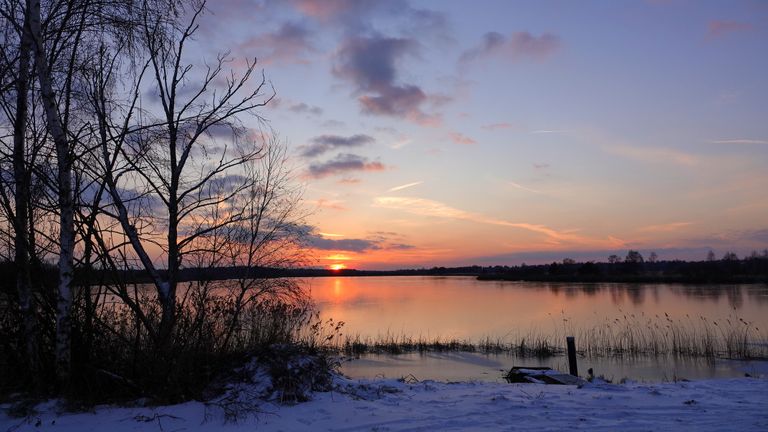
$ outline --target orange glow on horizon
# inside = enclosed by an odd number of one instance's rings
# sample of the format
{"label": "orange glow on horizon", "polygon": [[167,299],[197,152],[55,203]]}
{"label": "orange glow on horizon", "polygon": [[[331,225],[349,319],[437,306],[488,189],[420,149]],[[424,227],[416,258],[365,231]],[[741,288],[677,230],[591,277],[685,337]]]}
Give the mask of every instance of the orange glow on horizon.
{"label": "orange glow on horizon", "polygon": [[329,266],[329,269],[335,271],[346,269],[348,267],[344,264],[340,263],[334,263]]}
{"label": "orange glow on horizon", "polygon": [[352,258],[344,254],[334,254],[326,257],[325,258],[326,260],[343,261],[351,260]]}

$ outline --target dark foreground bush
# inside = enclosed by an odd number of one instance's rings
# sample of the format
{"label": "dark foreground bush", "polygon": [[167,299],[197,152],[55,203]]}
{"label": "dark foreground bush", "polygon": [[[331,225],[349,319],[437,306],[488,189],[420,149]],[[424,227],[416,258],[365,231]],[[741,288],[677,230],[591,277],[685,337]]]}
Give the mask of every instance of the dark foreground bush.
{"label": "dark foreground bush", "polygon": [[[150,325],[140,323],[134,311],[107,296],[100,299],[97,307],[90,305],[84,295],[80,295],[73,314],[73,350],[71,378],[64,393],[45,380],[47,386],[40,391],[31,386],[31,367],[24,363],[21,323],[12,300],[1,306],[8,310],[0,318],[0,399],[14,393],[35,397],[64,396],[74,408],[109,402],[121,403],[138,400],[153,404],[175,403],[193,399],[204,400],[212,397],[212,393],[227,377],[237,379],[231,372],[250,364],[258,364],[270,378],[272,391],[281,401],[303,401],[309,391],[325,389],[329,384],[333,363],[318,349],[317,332],[307,331],[318,326],[318,318],[310,303],[302,296],[286,297],[263,295],[245,299],[232,296],[226,289],[201,288],[190,286],[178,308],[173,336],[169,343],[159,346],[155,337],[149,331],[160,318],[160,310],[151,297],[141,299],[141,307]],[[53,327],[40,328],[41,371],[53,377]],[[41,308],[39,322],[45,322],[45,308]]]}

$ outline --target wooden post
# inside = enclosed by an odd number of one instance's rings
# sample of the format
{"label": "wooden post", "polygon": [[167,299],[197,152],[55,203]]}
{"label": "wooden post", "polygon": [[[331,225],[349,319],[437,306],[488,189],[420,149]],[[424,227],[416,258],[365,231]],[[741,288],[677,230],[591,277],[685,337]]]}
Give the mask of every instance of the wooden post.
{"label": "wooden post", "polygon": [[569,371],[570,375],[574,376],[578,376],[577,361],[576,357],[575,338],[572,336],[566,336],[567,346],[567,350],[569,365]]}

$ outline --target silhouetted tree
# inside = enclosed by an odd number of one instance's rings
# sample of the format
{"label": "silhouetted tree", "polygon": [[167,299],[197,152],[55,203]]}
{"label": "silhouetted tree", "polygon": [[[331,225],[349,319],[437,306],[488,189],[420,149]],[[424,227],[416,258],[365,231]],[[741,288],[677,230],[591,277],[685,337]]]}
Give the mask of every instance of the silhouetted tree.
{"label": "silhouetted tree", "polygon": [[707,252],[706,261],[711,262],[715,261],[716,259],[715,253],[711,250]]}
{"label": "silhouetted tree", "polygon": [[738,257],[735,252],[729,251],[723,255],[722,261],[738,261]]}
{"label": "silhouetted tree", "polygon": [[625,258],[625,262],[627,263],[636,264],[642,264],[644,261],[643,257],[641,253],[635,250],[629,250]]}
{"label": "silhouetted tree", "polygon": [[644,259],[640,252],[635,250],[629,250],[625,258],[623,265],[625,272],[632,274],[639,273],[643,268]]}

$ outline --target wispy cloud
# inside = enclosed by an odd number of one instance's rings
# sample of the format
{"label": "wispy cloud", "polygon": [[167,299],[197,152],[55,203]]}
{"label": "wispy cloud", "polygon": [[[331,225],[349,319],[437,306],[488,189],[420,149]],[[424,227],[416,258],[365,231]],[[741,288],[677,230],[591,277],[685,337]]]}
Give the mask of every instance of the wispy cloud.
{"label": "wispy cloud", "polygon": [[719,140],[713,140],[709,143],[718,144],[749,145],[764,145],[768,144],[768,140],[756,139],[723,139]]}
{"label": "wispy cloud", "polygon": [[713,20],[708,23],[708,36],[712,38],[724,36],[729,33],[739,32],[752,30],[753,26],[750,23],[726,20]]}
{"label": "wispy cloud", "polygon": [[449,135],[450,140],[457,144],[466,145],[476,144],[475,140],[461,133],[457,132],[450,132]]}
{"label": "wispy cloud", "polygon": [[656,163],[671,163],[686,166],[692,166],[698,164],[698,158],[694,155],[673,149],[657,147],[644,147],[623,145],[622,144],[605,146],[604,149],[609,152],[628,158],[645,162]]}
{"label": "wispy cloud", "polygon": [[388,189],[388,192],[393,192],[402,190],[413,187],[419,185],[423,183],[423,181],[416,181],[418,182],[414,182],[394,187]]}
{"label": "wispy cloud", "polygon": [[385,197],[377,197],[374,201],[374,207],[394,209],[408,212],[417,215],[471,221],[471,222],[517,228],[538,233],[545,235],[550,243],[557,244],[564,242],[583,242],[587,239],[570,231],[559,231],[540,224],[512,222],[454,208],[440,202],[421,198],[397,197]]}
{"label": "wispy cloud", "polygon": [[482,127],[483,129],[495,131],[496,130],[510,129],[513,128],[513,124],[506,122],[501,122],[499,123],[495,123],[484,125]]}
{"label": "wispy cloud", "polygon": [[412,143],[412,139],[408,138],[402,138],[395,142],[390,145],[390,148],[395,149],[395,150],[400,149]]}
{"label": "wispy cloud", "polygon": [[323,109],[319,107],[315,106],[309,105],[303,102],[295,103],[288,107],[288,111],[289,110],[295,113],[303,114],[322,115]]}
{"label": "wispy cloud", "polygon": [[[340,28],[351,34],[361,34],[375,32],[371,23],[383,17],[394,18],[398,21],[398,27],[403,33],[417,35],[422,38],[428,37],[446,38],[449,31],[449,24],[447,18],[443,12],[412,7],[407,0],[311,0],[291,0],[286,3],[292,4],[296,10],[308,18],[316,21],[328,27]],[[269,3],[282,4],[283,0]]]}
{"label": "wispy cloud", "polygon": [[318,234],[324,237],[344,237],[344,235],[342,234],[332,233],[318,232]]}
{"label": "wispy cloud", "polygon": [[550,33],[545,33],[540,36],[535,36],[527,31],[512,33],[509,37],[497,32],[489,32],[484,35],[480,45],[464,52],[459,59],[464,63],[487,57],[496,57],[513,61],[524,59],[542,60],[550,56],[561,47],[560,37]]}
{"label": "wispy cloud", "polygon": [[638,231],[647,232],[670,232],[677,231],[681,229],[689,226],[693,224],[693,222],[674,222],[671,223],[652,225],[641,227]]}
{"label": "wispy cloud", "polygon": [[528,132],[531,134],[547,134],[560,133],[564,132],[563,130],[559,130],[541,129],[537,129],[539,130],[535,130]]}
{"label": "wispy cloud", "polygon": [[722,250],[743,248],[744,246],[753,248],[757,247],[762,249],[768,241],[768,228],[754,229],[731,230],[713,233],[703,237],[683,239],[683,243],[686,244],[711,247],[716,246]]}
{"label": "wispy cloud", "polygon": [[349,0],[330,0],[321,2],[310,0],[292,0],[291,3],[301,12],[311,17],[324,21],[329,21],[341,19],[350,16],[366,15],[373,12],[377,7],[377,2]]}
{"label": "wispy cloud", "polygon": [[312,164],[308,168],[308,176],[312,178],[319,178],[356,171],[381,171],[387,168],[383,164],[377,161],[368,161],[368,159],[358,155],[352,154],[339,154],[335,158],[328,161]]}
{"label": "wispy cloud", "polygon": [[358,147],[375,142],[374,138],[368,135],[362,134],[358,134],[347,137],[336,135],[323,135],[312,138],[310,145],[301,146],[301,156],[306,157],[314,157],[335,149],[342,148]]}
{"label": "wispy cloud", "polygon": [[527,187],[515,182],[509,181],[507,181],[507,184],[515,188],[533,193],[540,194],[544,193],[543,192],[538,190]]}
{"label": "wispy cloud", "polygon": [[240,50],[255,54],[258,56],[260,62],[267,64],[279,62],[282,63],[307,63],[308,61],[304,55],[315,50],[311,41],[313,37],[312,33],[307,26],[300,22],[286,22],[273,32],[264,33],[249,39],[240,45]]}
{"label": "wispy cloud", "polygon": [[352,177],[346,177],[339,180],[338,181],[339,185],[340,184],[352,185],[361,183],[361,179]]}
{"label": "wispy cloud", "polygon": [[336,210],[346,210],[346,207],[344,207],[344,201],[340,200],[334,200],[321,198],[312,202],[319,208],[329,209]]}
{"label": "wispy cloud", "polygon": [[377,250],[381,248],[377,242],[364,239],[331,239],[320,236],[310,236],[308,242],[311,247],[315,249],[322,250],[359,252],[363,252],[371,250]]}
{"label": "wispy cloud", "polygon": [[[374,233],[364,238],[342,238],[346,236],[341,234],[318,232],[311,232],[308,237],[308,243],[312,249],[330,251],[339,251],[359,253],[365,253],[371,251],[379,251],[384,250],[401,251],[413,249],[414,246],[403,242],[400,235],[393,233]],[[342,260],[345,258],[334,258]]]}

